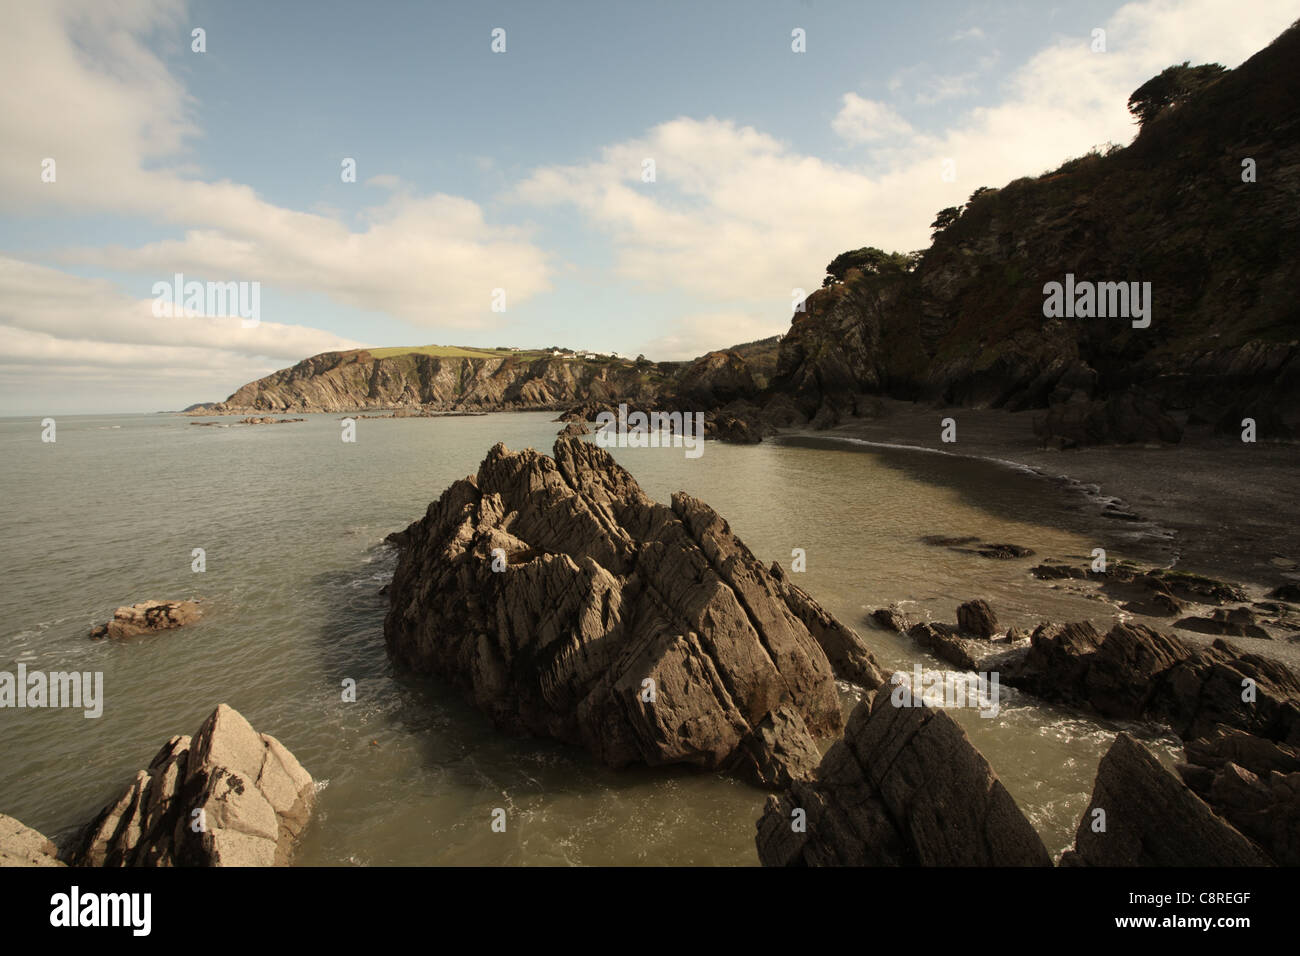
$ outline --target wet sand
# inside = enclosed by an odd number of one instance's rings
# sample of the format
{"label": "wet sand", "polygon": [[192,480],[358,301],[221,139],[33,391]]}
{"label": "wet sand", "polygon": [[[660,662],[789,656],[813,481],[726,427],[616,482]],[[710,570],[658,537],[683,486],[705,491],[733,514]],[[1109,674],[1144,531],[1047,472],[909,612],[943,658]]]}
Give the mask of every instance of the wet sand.
{"label": "wet sand", "polygon": [[[926,448],[954,455],[1003,460],[1027,466],[1048,478],[1067,477],[1090,487],[1099,510],[1134,514],[1167,530],[1170,566],[1237,582],[1273,587],[1300,579],[1300,443],[1266,442],[1247,444],[1236,438],[1189,431],[1179,445],[1106,446],[1062,451],[1043,448],[1031,429],[1035,411],[1015,413],[985,409],[942,408],[883,399],[882,414],[871,419],[857,419],[824,432],[802,431],[785,433]],[[956,420],[956,442],[946,443],[940,439],[943,418]]]}

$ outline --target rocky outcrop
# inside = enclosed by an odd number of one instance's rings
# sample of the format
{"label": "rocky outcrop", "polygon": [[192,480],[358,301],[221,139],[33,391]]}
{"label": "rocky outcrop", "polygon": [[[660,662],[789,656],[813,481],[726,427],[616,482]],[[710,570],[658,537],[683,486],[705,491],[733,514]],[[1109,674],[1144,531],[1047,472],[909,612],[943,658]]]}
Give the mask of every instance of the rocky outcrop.
{"label": "rocky outcrop", "polygon": [[201,616],[199,599],[177,601],[161,601],[151,600],[117,608],[112,619],[105,624],[95,626],[89,635],[94,639],[110,638],[114,639],[130,637],[185,626],[196,622]]}
{"label": "rocky outcrop", "polygon": [[1237,730],[1221,727],[1211,736],[1189,742],[1185,747],[1187,762],[1178,768],[1185,782],[1218,814],[1259,845],[1276,864],[1290,866],[1300,865],[1300,748],[1275,742]]}
{"label": "rocky outcrop", "polygon": [[1160,765],[1154,756],[1130,736],[1121,732],[1100,762],[1092,798],[1079,824],[1074,848],[1062,856],[1062,866],[1262,866],[1270,862],[1253,843],[1194,794],[1178,777]]}
{"label": "rocky outcrop", "polygon": [[1238,650],[1220,638],[1207,648],[1194,648],[1177,638],[1138,624],[1116,623],[1104,637],[1088,622],[1061,625],[1044,624],[1033,632],[1027,654],[1003,673],[1003,682],[1044,698],[1090,708],[1103,716],[1126,719],[1154,719],[1168,722],[1183,740],[1208,735],[1219,725],[1239,729],[1276,741],[1300,744],[1300,679],[1283,664]]}
{"label": "rocky outcrop", "polygon": [[590,434],[590,430],[585,422],[581,421],[571,421],[557,434],[561,437],[578,437]]}
{"label": "rocky outcrop", "polygon": [[978,638],[987,639],[992,638],[997,630],[997,617],[989,605],[984,599],[976,599],[964,603],[957,608],[957,623],[960,631]]}
{"label": "rocky outcrop", "polygon": [[779,786],[811,771],[817,760],[813,737],[838,734],[843,724],[827,649],[861,680],[871,658],[854,659],[843,644],[846,634],[813,601],[765,569],[711,507],[681,492],[667,506],[653,502],[605,450],[587,442],[560,438],[552,457],[494,446],[474,476],[455,482],[403,535],[385,623],[385,641],[395,661],[420,673],[436,673],[462,687],[472,701],[504,729],[549,736],[584,747],[609,766],[683,764],[730,771],[762,785]]}
{"label": "rocky outcrop", "polygon": [[[1272,44],[1180,104],[1145,123],[1131,145],[1071,159],[1049,173],[978,191],[913,263],[853,267],[808,296],[783,339],[771,390],[789,396],[815,427],[828,427],[860,412],[865,396],[882,395],[946,407],[1037,409],[1039,439],[1062,448],[1097,442],[1178,441],[1183,419],[1238,432],[1245,416],[1258,420],[1262,442],[1300,433],[1300,355],[1293,298],[1284,291],[1300,286],[1300,76],[1288,66],[1300,58],[1300,27],[1292,26]],[[1044,314],[1045,284],[1063,282],[1068,273],[1083,282],[1151,283],[1149,327],[1134,327],[1127,317],[1049,319]],[[1248,156],[1271,169],[1267,185],[1242,182],[1240,160]]]}
{"label": "rocky outcrop", "polygon": [[173,736],[116,800],[108,804],[83,832],[71,857],[76,866],[267,866],[288,864],[294,844],[308,822],[314,799],[314,780],[276,738],[258,732],[234,709],[223,703],[207,718],[194,736]]}
{"label": "rocky outcrop", "polygon": [[811,780],[797,781],[781,794],[769,796],[756,830],[760,861],[766,866],[905,866],[1049,866],[1050,858],[1038,834],[957,723],[944,712],[916,702],[916,706],[894,706],[888,684],[863,699],[852,712],[843,738],[831,747]]}
{"label": "rocky outcrop", "polygon": [[11,817],[0,813],[0,867],[56,867],[65,865],[58,857],[56,847],[48,838]]}

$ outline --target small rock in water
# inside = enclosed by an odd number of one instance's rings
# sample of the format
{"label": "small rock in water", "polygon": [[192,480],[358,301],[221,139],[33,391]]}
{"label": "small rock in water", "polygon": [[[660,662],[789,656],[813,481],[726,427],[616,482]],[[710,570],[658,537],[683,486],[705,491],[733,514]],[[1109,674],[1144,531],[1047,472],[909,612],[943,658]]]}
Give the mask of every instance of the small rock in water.
{"label": "small rock in water", "polygon": [[198,599],[176,601],[161,601],[151,600],[117,608],[111,621],[93,628],[90,635],[93,639],[130,637],[151,632],[181,627],[197,621],[201,615]]}

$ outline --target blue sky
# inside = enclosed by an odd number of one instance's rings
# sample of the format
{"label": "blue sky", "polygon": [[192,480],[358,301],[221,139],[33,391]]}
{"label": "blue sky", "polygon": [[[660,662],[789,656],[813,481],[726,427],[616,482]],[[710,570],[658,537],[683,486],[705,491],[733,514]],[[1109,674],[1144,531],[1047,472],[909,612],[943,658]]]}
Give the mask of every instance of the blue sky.
{"label": "blue sky", "polygon": [[[326,348],[434,343],[581,347],[676,359],[785,330],[796,290],[817,288],[824,264],[846,247],[921,248],[934,212],[984,186],[1038,173],[1097,144],[1132,138],[1127,93],[1171,62],[1216,60],[1232,67],[1280,33],[1296,14],[1281,2],[885,3],[225,3],[131,0],[125,3],[12,4],[0,42],[0,415],[152,410],[223,398],[244,382]],[[259,282],[262,308],[255,329],[228,315],[153,315],[153,285],[178,271],[189,280]],[[341,182],[340,163],[356,159],[357,182]],[[492,29],[506,30],[506,52],[491,52]],[[206,52],[191,50],[192,29],[206,30]],[[792,52],[792,29],[806,31],[806,52]],[[54,183],[40,180],[45,158],[58,164]],[[496,288],[506,290],[506,311],[490,310]],[[1106,30],[1106,50],[1092,50],[1093,29]],[[644,160],[655,161],[655,182],[641,181]]]}

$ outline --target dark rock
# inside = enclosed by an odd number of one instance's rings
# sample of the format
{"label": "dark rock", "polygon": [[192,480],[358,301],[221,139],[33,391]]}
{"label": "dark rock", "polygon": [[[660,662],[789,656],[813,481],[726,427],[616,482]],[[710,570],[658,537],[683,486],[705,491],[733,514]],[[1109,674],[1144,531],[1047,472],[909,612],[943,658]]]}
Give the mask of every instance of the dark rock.
{"label": "dark rock", "polygon": [[964,603],[957,608],[957,622],[959,630],[964,633],[971,634],[979,638],[989,639],[997,632],[997,617],[987,602],[981,599],[976,599]]}
{"label": "dark rock", "polygon": [[908,630],[908,635],[922,648],[932,653],[940,659],[960,669],[967,670],[977,670],[978,666],[971,642],[959,637],[952,626],[940,623],[924,622],[915,625]]}
{"label": "dark rock", "polygon": [[1300,603],[1300,585],[1294,584],[1285,584],[1273,589],[1268,593],[1268,597],[1284,601],[1296,603]]}
{"label": "dark rock", "polygon": [[590,434],[590,430],[585,422],[581,421],[571,421],[558,433],[560,437],[576,437]]}
{"label": "dark rock", "polygon": [[[1184,740],[1208,735],[1220,724],[1263,736],[1271,740],[1300,744],[1300,679],[1283,664],[1240,651],[1219,638],[1210,648],[1194,648],[1173,636],[1162,634],[1142,625],[1117,622],[1103,638],[1088,622],[1066,625],[1041,625],[1033,634],[1028,652],[1003,672],[1002,681],[1040,697],[1086,707],[1110,718],[1166,720]],[[1242,700],[1248,685],[1255,699]]]}
{"label": "dark rock", "polygon": [[887,630],[903,633],[909,630],[912,626],[911,622],[893,605],[887,608],[879,608],[872,612],[871,617],[878,625]]}
{"label": "dark rock", "polygon": [[1224,636],[1249,637],[1267,639],[1271,639],[1271,635],[1264,629],[1255,623],[1255,614],[1247,607],[1231,609],[1220,608],[1215,610],[1210,617],[1185,617],[1175,622],[1173,626],[1196,632]]}
{"label": "dark rock", "polygon": [[[1121,732],[1100,762],[1092,798],[1079,824],[1074,849],[1063,856],[1062,865],[1087,866],[1263,866],[1269,862],[1255,845],[1230,824],[1218,816],[1177,777],[1164,768],[1139,742]],[[1104,811],[1105,831],[1094,831],[1095,810]]]}
{"label": "dark rock", "polygon": [[[851,715],[843,738],[830,748],[811,780],[797,781],[782,794],[769,796],[756,830],[759,860],[766,866],[901,866],[1049,866],[1051,861],[1037,833],[958,724],[945,712],[922,705],[894,707],[888,685],[862,699]],[[796,808],[806,815],[806,832],[796,832],[792,824]]]}
{"label": "dark rock", "polygon": [[608,766],[682,764],[731,771],[769,785],[807,772],[812,737],[838,734],[842,721],[829,653],[865,669],[871,657],[855,660],[848,634],[803,593],[766,570],[711,508],[686,494],[673,495],[671,508],[651,501],[604,449],[575,439],[557,439],[553,458],[494,446],[472,478],[455,482],[408,530],[392,584],[384,638],[399,665],[450,679],[503,729],[549,736],[585,747]]}
{"label": "dark rock", "polygon": [[783,586],[786,604],[803,623],[826,655],[836,676],[867,689],[878,687],[886,678],[862,640],[853,629],[841,623],[812,599],[805,591],[793,584],[777,562],[773,562],[770,569],[773,578]]}
{"label": "dark rock", "polygon": [[1126,444],[1157,441],[1176,444],[1182,437],[1182,429],[1161,407],[1157,400],[1130,390],[1101,400],[1089,401],[1070,401],[1050,406],[1046,413],[1034,420],[1034,433],[1046,444],[1061,448],[1072,448],[1103,444]]}

